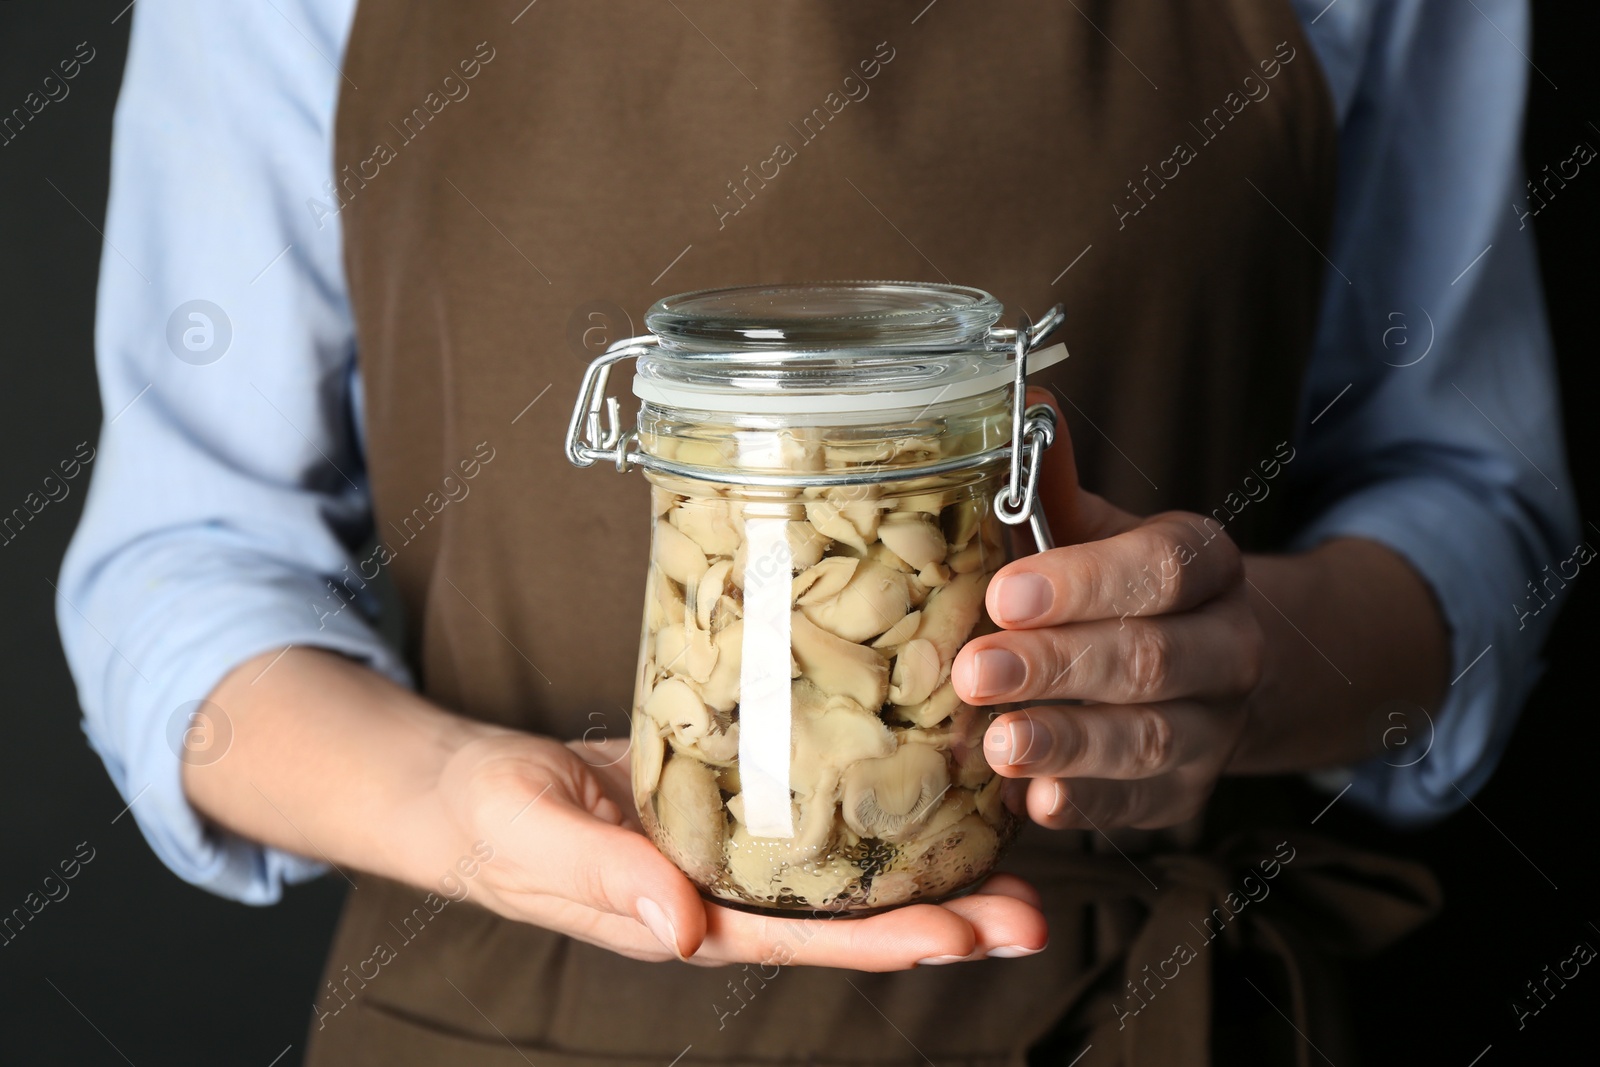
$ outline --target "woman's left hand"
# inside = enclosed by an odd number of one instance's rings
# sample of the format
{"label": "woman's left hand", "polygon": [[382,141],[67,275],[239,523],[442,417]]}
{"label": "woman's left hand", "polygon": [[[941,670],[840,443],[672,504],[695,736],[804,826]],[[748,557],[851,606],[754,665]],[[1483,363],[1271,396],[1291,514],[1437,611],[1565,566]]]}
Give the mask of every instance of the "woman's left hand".
{"label": "woman's left hand", "polygon": [[1176,511],[1141,519],[1078,487],[1075,476],[1054,479],[1058,531],[1080,542],[1026,557],[1001,569],[987,588],[987,611],[1002,631],[972,640],[956,658],[951,677],[961,698],[974,705],[1081,700],[1081,705],[1046,703],[996,716],[983,738],[987,760],[1003,776],[1028,779],[1025,804],[1032,819],[1050,828],[1159,828],[1184,822],[1200,811],[1241,738],[1247,718],[1245,701],[1261,679],[1264,637],[1248,599],[1242,553],[1213,520]]}

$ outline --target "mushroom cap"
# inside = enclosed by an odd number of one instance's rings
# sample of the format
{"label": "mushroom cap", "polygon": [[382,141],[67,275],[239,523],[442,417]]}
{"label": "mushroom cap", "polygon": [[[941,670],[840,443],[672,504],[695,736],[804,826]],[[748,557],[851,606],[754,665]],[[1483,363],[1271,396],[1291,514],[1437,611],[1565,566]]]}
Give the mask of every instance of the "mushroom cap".
{"label": "mushroom cap", "polygon": [[708,566],[705,554],[695,542],[670,522],[657,520],[654,525],[653,554],[655,561],[663,573],[686,588],[694,584],[705,572]]}
{"label": "mushroom cap", "polygon": [[791,789],[802,796],[825,797],[831,809],[840,774],[845,768],[859,761],[881,758],[895,752],[895,737],[877,716],[849,698],[827,697],[813,685],[803,679],[791,684],[792,732]]}
{"label": "mushroom cap", "polygon": [[[800,609],[811,622],[847,641],[862,642],[886,631],[901,621],[910,609],[907,575],[872,560],[833,556],[819,564],[813,571],[839,560],[848,565],[837,568],[823,580],[816,581],[798,600]],[[836,576],[839,572],[846,574],[846,580],[838,585]]]}
{"label": "mushroom cap", "polygon": [[714,615],[728,587],[732,563],[730,559],[721,559],[711,564],[690,591],[693,597],[695,618],[698,628],[708,632],[712,631]]}
{"label": "mushroom cap", "polygon": [[699,688],[701,698],[710,707],[720,713],[729,714],[737,707],[740,690],[744,625],[743,620],[734,620],[712,638],[716,651],[715,665]]}
{"label": "mushroom cap", "polygon": [[897,623],[871,642],[873,648],[892,654],[898,651],[899,647],[909,640],[915,635],[921,620],[921,610],[909,612]]}
{"label": "mushroom cap", "polygon": [[636,809],[642,812],[646,811],[651,797],[658,785],[665,755],[665,746],[658,724],[651,716],[637,710],[632,717],[632,748],[630,756],[631,777]]}
{"label": "mushroom cap", "polygon": [[966,707],[954,690],[953,683],[947,680],[939,686],[922,702],[909,705],[892,704],[889,710],[894,717],[923,728],[931,728]]}
{"label": "mushroom cap", "polygon": [[948,548],[942,532],[931,518],[916,512],[896,512],[878,526],[877,535],[884,545],[913,569],[918,570],[945,559]]}
{"label": "mushroom cap", "polygon": [[948,583],[930,594],[923,608],[923,617],[916,636],[930,641],[936,647],[946,672],[982,615],[985,591],[990,577],[986,572],[954,575]]}
{"label": "mushroom cap", "polygon": [[791,648],[802,674],[826,694],[848,697],[863,708],[878,709],[887,695],[889,673],[887,660],[875,650],[842,638],[814,624],[802,610],[791,614]]}
{"label": "mushroom cap", "polygon": [[836,597],[851,580],[861,563],[859,558],[847,556],[834,556],[825,558],[816,564],[804,570],[793,579],[792,588],[794,602],[800,604],[814,604]]}
{"label": "mushroom cap", "polygon": [[645,701],[643,709],[663,730],[670,731],[674,739],[684,745],[691,744],[709,731],[712,725],[712,715],[700,697],[690,685],[681,679],[669,677],[658,684]]}
{"label": "mushroom cap", "polygon": [[930,817],[950,784],[944,754],[934,746],[911,743],[902,745],[891,755],[883,758],[859,761],[846,768],[842,778],[842,814],[847,825],[857,834],[890,842],[902,841],[914,835]]}
{"label": "mushroom cap", "polygon": [[661,772],[655,799],[655,810],[657,827],[656,844],[690,879],[704,885],[713,883],[723,865],[727,818],[713,769],[695,759],[676,756],[667,761]]}

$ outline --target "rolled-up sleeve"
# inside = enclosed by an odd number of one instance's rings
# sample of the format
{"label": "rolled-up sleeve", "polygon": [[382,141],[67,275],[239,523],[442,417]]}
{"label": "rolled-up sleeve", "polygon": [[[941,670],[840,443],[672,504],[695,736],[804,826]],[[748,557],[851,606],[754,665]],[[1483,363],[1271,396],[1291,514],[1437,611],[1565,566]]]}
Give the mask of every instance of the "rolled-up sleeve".
{"label": "rolled-up sleeve", "polygon": [[115,114],[111,188],[102,256],[94,343],[104,416],[86,506],[61,571],[56,612],[89,738],[154,851],[180,878],[251,904],[277,900],[284,884],[313,876],[322,868],[307,858],[259,846],[208,826],[186,802],[179,777],[183,759],[225,759],[231,725],[226,708],[207,708],[205,744],[194,749],[189,715],[229,671],[254,655],[291,645],[336,649],[404,683],[407,671],[378,635],[350,553],[370,532],[370,507],[354,419],[353,329],[344,293],[336,203],[330,195],[333,115],[352,1],[278,0],[277,4],[221,5],[198,0],[146,0],[135,9],[124,84]]}
{"label": "rolled-up sleeve", "polygon": [[[1425,822],[1457,808],[1490,777],[1540,667],[1540,649],[1556,610],[1540,606],[1558,588],[1538,586],[1579,546],[1579,523],[1563,452],[1560,408],[1519,153],[1528,76],[1528,7],[1520,0],[1485,0],[1473,5],[1433,2],[1368,6],[1372,20],[1346,39],[1360,46],[1358,79],[1336,97],[1343,112],[1340,186],[1323,313],[1303,404],[1298,482],[1313,493],[1312,517],[1295,542],[1302,549],[1341,536],[1382,542],[1407,560],[1431,587],[1449,628],[1452,663],[1446,700],[1429,721],[1404,722],[1407,744],[1347,774],[1353,800],[1399,824]],[[1339,51],[1329,35],[1355,27],[1362,8],[1353,4],[1320,28],[1328,48]],[[1348,54],[1330,61],[1332,71],[1355,67]]]}

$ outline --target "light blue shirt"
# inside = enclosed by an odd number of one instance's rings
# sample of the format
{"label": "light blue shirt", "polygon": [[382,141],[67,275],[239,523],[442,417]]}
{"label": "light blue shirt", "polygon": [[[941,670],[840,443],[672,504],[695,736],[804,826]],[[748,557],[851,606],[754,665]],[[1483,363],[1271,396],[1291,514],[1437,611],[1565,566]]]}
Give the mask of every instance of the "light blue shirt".
{"label": "light blue shirt", "polygon": [[[204,826],[180,789],[180,754],[210,759],[223,737],[186,749],[182,735],[193,709],[237,663],[286,644],[337,649],[406,684],[406,670],[359,609],[328,613],[326,577],[339,573],[370,529],[370,503],[360,446],[359,391],[337,216],[327,216],[335,109],[354,0],[283,0],[246,6],[195,0],[145,0],[135,8],[128,62],[115,118],[111,186],[99,288],[96,353],[105,419],[85,511],[59,577],[58,620],[84,712],[84,730],[156,853],[182,878],[228,897],[264,904],[323,866]],[[1349,771],[1349,799],[1402,824],[1448,813],[1488,779],[1533,679],[1554,608],[1539,610],[1528,590],[1571,556],[1580,535],[1565,463],[1548,338],[1518,155],[1530,19],[1523,0],[1296,0],[1337,106],[1343,160],[1321,322],[1309,368],[1292,471],[1321,493],[1317,519],[1297,537],[1297,547],[1351,534],[1381,541],[1409,560],[1433,588],[1451,629],[1454,682],[1430,732],[1410,722],[1414,745]]]}

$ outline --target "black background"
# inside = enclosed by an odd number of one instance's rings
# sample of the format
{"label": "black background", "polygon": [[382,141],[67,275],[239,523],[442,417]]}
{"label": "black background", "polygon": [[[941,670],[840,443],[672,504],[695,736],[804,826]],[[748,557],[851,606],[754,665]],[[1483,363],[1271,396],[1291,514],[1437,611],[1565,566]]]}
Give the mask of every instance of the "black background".
{"label": "black background", "polygon": [[[178,881],[153,857],[123,805],[80,732],[74,691],[56,638],[51,585],[84,496],[81,477],[66,500],[50,505],[0,552],[0,914],[16,906],[85,841],[96,851],[61,902],[51,903],[0,951],[0,1063],[268,1063],[298,1064],[322,958],[345,884],[329,878],[292,891],[278,907],[257,910],[223,901]],[[1482,1064],[1596,1060],[1594,1032],[1584,1024],[1600,1001],[1600,974],[1587,967],[1520,1029],[1510,1003],[1583,940],[1600,949],[1600,864],[1595,863],[1596,707],[1592,671],[1600,608],[1595,579],[1586,572],[1572,586],[1548,654],[1550,664],[1497,775],[1469,808],[1424,833],[1391,834],[1337,805],[1318,827],[1430,862],[1444,883],[1447,904],[1442,918],[1382,958],[1351,968],[1367,1064]],[[95,441],[101,417],[92,365],[93,298],[107,185],[110,123],[130,20],[121,1],[16,3],[0,1],[0,106],[17,103],[83,40],[98,51],[63,101],[51,104],[0,156],[0,510],[9,511],[82,441]],[[1569,452],[1588,537],[1596,536],[1596,433],[1585,365],[1594,355],[1589,314],[1598,282],[1594,243],[1600,179],[1589,167],[1535,221],[1562,374]],[[1592,5],[1545,2],[1535,11],[1532,92],[1525,151],[1530,173],[1569,157],[1577,141],[1600,145]]]}

